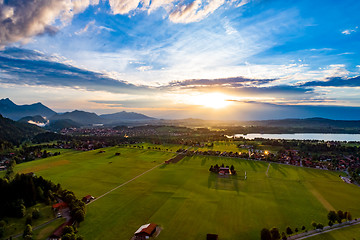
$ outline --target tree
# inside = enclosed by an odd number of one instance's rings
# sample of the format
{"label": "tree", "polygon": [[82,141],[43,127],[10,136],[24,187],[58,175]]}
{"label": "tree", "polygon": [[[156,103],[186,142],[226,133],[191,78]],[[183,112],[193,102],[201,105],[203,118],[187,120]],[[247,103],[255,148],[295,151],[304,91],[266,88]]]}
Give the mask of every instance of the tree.
{"label": "tree", "polygon": [[302,231],[303,231],[307,228],[305,226],[302,226]]}
{"label": "tree", "polygon": [[292,229],[288,226],[286,229],[286,233],[289,235],[293,234],[293,233]]}
{"label": "tree", "polygon": [[332,227],[334,223],[331,221],[329,221],[328,224],[331,228]]}
{"label": "tree", "polygon": [[23,233],[23,238],[25,238],[27,236],[32,236],[32,226],[29,224],[27,224]]}
{"label": "tree", "polygon": [[295,232],[297,233],[299,231],[298,228],[295,228]]}
{"label": "tree", "polygon": [[285,232],[282,232],[282,238],[280,239],[284,240],[288,240],[287,239]]}
{"label": "tree", "polygon": [[334,222],[337,220],[338,216],[336,212],[334,211],[329,211],[328,216],[327,217],[329,221]]}
{"label": "tree", "polygon": [[74,234],[75,232],[73,227],[71,226],[65,226],[63,230],[63,234],[61,235],[69,234],[67,233],[71,234]]}
{"label": "tree", "polygon": [[25,216],[26,212],[26,206],[25,208],[24,201],[22,199],[18,199],[14,204],[13,206],[15,211],[14,210],[16,217],[17,217],[21,218]]}
{"label": "tree", "polygon": [[[344,214],[340,209],[339,211],[338,209],[337,214],[340,220],[344,219]],[[341,223],[341,222],[342,221],[338,222]]]}
{"label": "tree", "polygon": [[315,230],[317,226],[317,223],[313,221],[311,224],[314,228]]}
{"label": "tree", "polygon": [[6,222],[4,220],[0,220],[0,238],[2,238],[4,234],[5,230]]}
{"label": "tree", "polygon": [[316,229],[323,229],[324,228],[323,224],[319,223],[318,225],[317,223]]}
{"label": "tree", "polygon": [[26,224],[32,225],[32,218],[30,215],[26,217],[26,221],[25,224],[28,225]]}
{"label": "tree", "polygon": [[261,230],[261,240],[272,240],[270,231],[268,230],[270,229],[264,228]]}
{"label": "tree", "polygon": [[273,227],[270,231],[271,235],[271,239],[274,240],[279,240],[281,238],[280,233],[278,229],[278,228]]}
{"label": "tree", "polygon": [[40,216],[40,212],[38,208],[35,208],[32,213],[32,219],[38,219]]}
{"label": "tree", "polygon": [[348,212],[347,216],[347,220],[351,221],[352,220],[352,216],[350,212]]}
{"label": "tree", "polygon": [[77,209],[75,212],[73,218],[74,216],[75,221],[77,221],[79,223],[83,221],[84,221],[85,217],[85,212],[81,209]]}

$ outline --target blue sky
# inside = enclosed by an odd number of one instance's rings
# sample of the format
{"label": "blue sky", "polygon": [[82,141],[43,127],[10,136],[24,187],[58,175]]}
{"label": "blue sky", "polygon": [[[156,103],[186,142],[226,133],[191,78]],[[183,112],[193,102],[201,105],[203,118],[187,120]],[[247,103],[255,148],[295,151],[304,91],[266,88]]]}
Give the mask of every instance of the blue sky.
{"label": "blue sky", "polygon": [[100,113],[123,111],[136,111],[157,117],[172,118],[198,117],[208,119],[265,119],[289,117],[328,117],[338,119],[360,119],[360,64],[359,59],[360,41],[360,2],[347,0],[343,1],[225,0],[152,0],[40,0],[0,0],[0,96],[10,98],[17,104],[41,102],[59,112],[79,109]]}

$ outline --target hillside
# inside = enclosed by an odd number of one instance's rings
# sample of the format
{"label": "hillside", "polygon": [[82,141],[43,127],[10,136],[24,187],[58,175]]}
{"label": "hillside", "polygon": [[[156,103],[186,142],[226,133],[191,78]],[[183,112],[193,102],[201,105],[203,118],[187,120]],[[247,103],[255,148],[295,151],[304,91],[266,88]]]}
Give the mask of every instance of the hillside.
{"label": "hillside", "polygon": [[65,128],[78,128],[82,125],[72,120],[68,119],[58,119],[60,120],[55,120],[51,121],[49,125],[46,126],[46,129],[53,131],[59,131]]}
{"label": "hillside", "polygon": [[48,118],[55,114],[56,112],[45,106],[41,103],[36,103],[28,105],[18,105],[14,103],[8,98],[4,99],[0,99],[0,114],[5,117],[9,118],[16,121],[24,117],[31,116],[39,115]]}
{"label": "hillside", "polygon": [[0,140],[5,141],[11,142],[15,144],[21,143],[24,140],[32,137],[40,133],[44,132],[44,130],[34,125],[26,123],[16,122],[10,119],[6,118],[5,118],[0,115]]}
{"label": "hillside", "polygon": [[100,115],[100,117],[105,119],[112,120],[120,121],[127,120],[135,121],[142,120],[149,120],[156,119],[142,114],[133,112],[129,112],[123,111],[121,112],[110,114],[104,114]]}
{"label": "hillside", "polygon": [[73,121],[82,125],[86,125],[99,124],[103,123],[104,120],[97,115],[98,114],[83,111],[75,110],[75,111],[63,113],[64,114],[57,114],[51,117],[49,121],[62,120],[68,119]]}

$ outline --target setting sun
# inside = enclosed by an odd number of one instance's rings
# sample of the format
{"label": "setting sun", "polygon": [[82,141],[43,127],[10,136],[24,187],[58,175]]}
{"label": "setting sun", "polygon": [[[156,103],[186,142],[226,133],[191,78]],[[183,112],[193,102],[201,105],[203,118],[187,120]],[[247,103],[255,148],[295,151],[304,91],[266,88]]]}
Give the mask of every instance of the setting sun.
{"label": "setting sun", "polygon": [[230,102],[225,94],[219,93],[211,93],[207,94],[204,94],[196,96],[194,96],[191,100],[195,105],[199,105],[210,108],[218,109],[226,107],[230,104]]}

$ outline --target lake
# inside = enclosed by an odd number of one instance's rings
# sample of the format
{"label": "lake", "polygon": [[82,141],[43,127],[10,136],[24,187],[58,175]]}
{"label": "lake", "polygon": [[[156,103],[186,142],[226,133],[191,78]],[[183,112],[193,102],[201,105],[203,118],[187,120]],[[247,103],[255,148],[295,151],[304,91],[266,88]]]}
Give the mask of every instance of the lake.
{"label": "lake", "polygon": [[270,139],[276,139],[297,140],[314,140],[335,141],[359,141],[360,143],[360,134],[336,134],[316,133],[297,133],[293,134],[249,134],[245,135],[241,134],[234,134],[235,138],[244,137],[242,138],[249,139],[259,138]]}

